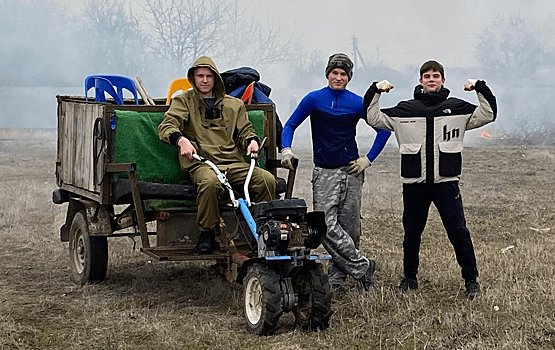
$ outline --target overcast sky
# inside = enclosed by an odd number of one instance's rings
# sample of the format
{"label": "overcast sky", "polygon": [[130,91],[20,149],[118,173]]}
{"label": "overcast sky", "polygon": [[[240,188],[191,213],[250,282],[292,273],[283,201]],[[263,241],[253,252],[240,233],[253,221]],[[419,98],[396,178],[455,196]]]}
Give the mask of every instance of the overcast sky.
{"label": "overcast sky", "polygon": [[477,34],[490,24],[495,16],[519,13],[527,20],[543,22],[549,14],[555,13],[555,0],[451,0],[435,1],[389,0],[385,1],[353,0],[334,1],[330,0],[260,0],[256,1],[240,0],[240,3],[249,3],[256,4],[256,11],[262,15],[273,17],[281,24],[282,28],[295,28],[296,34],[307,47],[321,50],[326,54],[338,51],[352,52],[351,40],[352,36],[357,36],[359,49],[365,59],[376,61],[378,56],[392,68],[401,69],[407,65],[418,65],[427,59],[434,58],[443,62],[448,66],[471,66],[475,65],[474,50],[477,39]]}
{"label": "overcast sky", "polygon": [[[507,16],[516,12],[531,23],[545,21],[548,15],[555,15],[555,0],[453,0],[431,1],[395,0],[374,1],[367,0],[236,0],[241,7],[245,8],[251,13],[280,25],[282,32],[291,33],[309,50],[320,50],[326,57],[335,52],[342,51],[348,54],[352,53],[352,37],[357,36],[358,46],[365,60],[376,62],[378,58],[392,68],[401,69],[407,66],[416,66],[428,59],[437,59],[449,67],[458,66],[475,66],[474,48],[477,42],[477,34],[490,24],[495,16]],[[83,0],[56,0],[72,11],[76,11],[82,6]],[[130,0],[137,6],[142,0]]]}
{"label": "overcast sky", "polygon": [[[251,15],[263,20],[271,21],[280,27],[284,35],[293,35],[294,41],[303,45],[305,52],[320,51],[324,62],[331,53],[344,52],[352,56],[352,38],[357,37],[359,50],[367,63],[374,66],[378,59],[391,68],[408,72],[404,68],[411,67],[409,72],[414,72],[414,83],[417,83],[417,69],[421,63],[429,59],[436,59],[443,63],[448,71],[454,67],[476,67],[475,50],[479,35],[498,16],[508,17],[512,14],[519,14],[529,25],[544,24],[549,16],[555,16],[555,0],[459,0],[425,1],[389,0],[383,1],[361,0],[226,0],[235,1]],[[22,102],[10,96],[27,96],[30,90],[21,91],[10,86],[4,88],[0,92],[7,94],[8,105],[4,104],[0,114],[0,126],[26,126],[53,127],[56,122],[53,113],[37,118],[37,111],[55,111],[55,94],[81,94],[81,81],[77,81],[72,89],[53,88],[47,91],[32,91],[41,98],[36,101],[36,109],[28,108],[29,112],[25,115],[20,114],[19,118],[13,118],[14,110],[18,109]],[[291,70],[256,67],[261,73],[262,81],[273,88],[272,98],[278,107],[278,111],[284,120],[289,116],[289,100],[294,93],[300,98],[310,90],[326,86],[323,65],[321,81],[315,81],[312,87],[290,87]],[[82,12],[85,0],[55,0],[71,13]],[[449,80],[446,84],[460,94],[463,81],[448,74]],[[392,101],[411,97],[410,92],[404,93],[398,89],[391,97]],[[145,0],[129,0],[136,14],[141,11],[140,5]],[[555,34],[543,35],[542,40],[549,41],[548,46],[555,46]],[[164,96],[166,90],[165,86],[158,91],[154,85],[150,84],[154,96]],[[493,81],[489,81],[501,97],[502,91]],[[358,93],[365,93],[356,89],[354,80],[349,88]],[[236,67],[225,67],[219,64],[220,71]],[[386,76],[371,79],[394,79]],[[91,73],[83,69],[83,77]],[[390,102],[384,99],[384,107]]]}

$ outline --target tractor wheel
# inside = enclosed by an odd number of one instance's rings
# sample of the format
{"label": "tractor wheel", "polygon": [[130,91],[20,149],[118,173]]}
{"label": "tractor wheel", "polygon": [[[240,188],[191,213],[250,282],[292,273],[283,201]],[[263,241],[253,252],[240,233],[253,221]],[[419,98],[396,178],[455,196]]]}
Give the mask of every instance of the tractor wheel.
{"label": "tractor wheel", "polygon": [[298,303],[293,309],[297,324],[304,329],[315,330],[325,330],[329,325],[329,320],[333,312],[331,307],[332,295],[327,276],[323,271],[320,263],[306,264],[301,271],[293,278],[292,283],[295,294],[298,298]]}
{"label": "tractor wheel", "polygon": [[103,281],[106,275],[108,259],[107,237],[90,236],[85,211],[81,211],[75,214],[70,230],[69,237],[69,255],[72,278],[73,281],[79,285],[83,285],[87,283],[98,283]]}
{"label": "tractor wheel", "polygon": [[259,335],[267,335],[273,333],[278,327],[278,323],[279,319],[283,313],[282,305],[283,293],[280,287],[280,276],[274,271],[262,264],[254,264],[249,267],[246,275],[243,280],[244,290],[244,308],[247,327],[251,333]]}

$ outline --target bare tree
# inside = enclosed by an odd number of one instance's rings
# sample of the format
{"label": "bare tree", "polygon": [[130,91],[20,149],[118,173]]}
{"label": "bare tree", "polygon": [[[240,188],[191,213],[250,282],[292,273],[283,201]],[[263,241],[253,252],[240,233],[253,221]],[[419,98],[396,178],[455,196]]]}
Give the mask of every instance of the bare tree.
{"label": "bare tree", "polygon": [[324,55],[320,50],[314,50],[308,53],[303,46],[297,43],[292,51],[290,62],[292,65],[294,73],[291,77],[291,80],[294,85],[301,88],[310,89],[314,88],[316,81],[322,81],[326,64],[326,61],[323,59]]}
{"label": "bare tree", "polygon": [[543,25],[540,25],[539,30],[540,37],[540,41],[544,47],[547,51],[546,61],[546,65],[552,67],[555,62],[555,13],[552,12],[547,15],[546,20]]}
{"label": "bare tree", "polygon": [[236,1],[230,4],[227,0],[145,0],[145,21],[152,34],[150,38],[149,47],[152,53],[157,57],[168,62],[172,71],[176,73],[180,73],[191,64],[194,59],[203,54],[215,57],[225,66],[250,65],[267,65],[282,62],[289,55],[292,43],[292,37],[283,38],[279,27],[272,22],[264,24],[259,20],[248,16],[245,9],[241,9]]}
{"label": "bare tree", "polygon": [[168,62],[175,73],[182,72],[184,67],[190,65],[195,58],[202,54],[210,54],[217,45],[222,36],[224,17],[226,6],[223,0],[146,0],[144,8],[146,15],[145,19],[151,33],[148,45],[150,50],[155,56]]}
{"label": "bare tree", "polygon": [[144,36],[140,29],[138,20],[133,15],[130,9],[126,10],[127,2],[116,0],[87,0],[82,22],[87,34],[88,40],[83,40],[88,66],[98,70],[117,72],[121,74],[137,74],[143,69],[146,49]]}
{"label": "bare tree", "polygon": [[491,77],[492,82],[501,85],[501,89],[497,90],[498,105],[502,107],[503,121],[499,126],[503,125],[504,131],[511,136],[513,140],[524,143],[540,143],[544,137],[551,137],[555,132],[550,129],[554,125],[549,122],[555,103],[552,97],[555,90],[553,83],[553,68],[554,48],[548,45],[554,28],[553,16],[547,16],[545,24],[538,20],[530,26],[520,15],[514,14],[508,17],[496,17],[490,26],[480,33],[476,54],[487,76]]}
{"label": "bare tree", "polygon": [[511,80],[518,79],[524,74],[528,75],[534,72],[543,61],[546,56],[546,51],[542,45],[538,35],[534,33],[534,28],[530,27],[520,15],[512,14],[508,18],[502,17],[496,17],[491,25],[479,34],[479,42],[477,46],[477,58],[484,68],[488,69],[495,73],[500,78]]}
{"label": "bare tree", "polygon": [[229,66],[236,66],[244,64],[252,65],[256,66],[261,65],[270,65],[283,62],[288,59],[291,53],[293,40],[293,34],[288,37],[284,37],[279,26],[272,21],[263,24],[259,19],[250,17],[246,14],[246,9],[240,9],[237,0],[234,4],[229,6],[225,14],[225,24],[224,38],[220,41],[218,57]]}

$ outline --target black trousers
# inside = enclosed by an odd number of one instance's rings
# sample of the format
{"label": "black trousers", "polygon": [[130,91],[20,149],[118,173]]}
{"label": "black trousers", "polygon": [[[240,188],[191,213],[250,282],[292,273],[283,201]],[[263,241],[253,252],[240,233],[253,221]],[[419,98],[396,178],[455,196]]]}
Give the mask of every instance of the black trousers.
{"label": "black trousers", "polygon": [[403,222],[405,233],[403,244],[404,252],[404,273],[406,278],[416,278],[418,270],[421,239],[427,220],[430,205],[433,201],[439,213],[449,239],[454,249],[458,263],[461,267],[462,278],[466,281],[476,279],[478,275],[476,260],[470,233],[466,226],[461,195],[459,189],[458,180],[453,182],[439,183],[430,185],[424,184],[403,184],[403,201],[404,205]]}

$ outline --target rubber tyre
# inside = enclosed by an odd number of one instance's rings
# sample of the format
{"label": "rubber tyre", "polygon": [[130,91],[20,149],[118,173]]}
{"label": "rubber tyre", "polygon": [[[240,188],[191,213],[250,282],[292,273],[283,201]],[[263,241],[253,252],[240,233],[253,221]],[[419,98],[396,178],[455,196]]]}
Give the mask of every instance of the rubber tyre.
{"label": "rubber tyre", "polygon": [[89,283],[99,283],[103,281],[106,275],[108,262],[108,246],[106,237],[90,236],[85,211],[80,211],[74,216],[69,233],[69,260],[72,280],[79,285],[83,285]]}
{"label": "rubber tyre", "polygon": [[283,313],[282,305],[283,293],[280,287],[280,276],[274,271],[262,264],[254,264],[249,267],[246,275],[243,280],[244,290],[244,312],[247,326],[250,332],[257,335],[268,335],[273,333],[278,327],[278,323],[279,319]]}
{"label": "rubber tyre", "polygon": [[320,263],[306,264],[301,271],[293,278],[292,283],[295,294],[298,298],[298,303],[293,309],[297,324],[304,329],[316,331],[325,329],[329,327],[329,321],[333,311],[331,306],[332,300],[332,293],[329,286],[328,277],[323,271]]}

